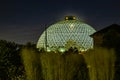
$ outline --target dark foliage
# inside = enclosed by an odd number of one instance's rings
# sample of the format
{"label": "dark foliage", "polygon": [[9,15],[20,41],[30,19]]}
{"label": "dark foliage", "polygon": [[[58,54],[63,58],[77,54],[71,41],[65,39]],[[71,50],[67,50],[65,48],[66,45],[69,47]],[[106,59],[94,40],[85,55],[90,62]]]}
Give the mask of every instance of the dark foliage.
{"label": "dark foliage", "polygon": [[22,66],[21,59],[19,54],[20,52],[21,46],[16,44],[13,42],[8,42],[4,40],[0,40],[0,80],[10,80],[11,78],[12,77],[13,77],[23,74],[22,71],[23,67]]}
{"label": "dark foliage", "polygon": [[115,75],[115,80],[120,80],[120,76],[119,78],[120,72],[120,26],[119,29],[116,29],[116,26],[115,29],[110,29],[104,34],[103,39],[102,47],[105,47],[111,49],[109,48],[113,48],[115,50],[116,56],[116,61],[115,66],[116,64],[115,69],[116,69],[115,72],[116,70]]}

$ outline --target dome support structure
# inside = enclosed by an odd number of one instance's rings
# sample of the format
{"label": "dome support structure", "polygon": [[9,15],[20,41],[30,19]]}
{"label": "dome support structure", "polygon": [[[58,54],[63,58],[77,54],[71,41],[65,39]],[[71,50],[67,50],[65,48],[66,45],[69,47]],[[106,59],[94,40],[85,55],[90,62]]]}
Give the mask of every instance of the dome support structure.
{"label": "dome support structure", "polygon": [[[76,20],[75,16],[67,16],[66,15],[65,20],[63,20],[51,25],[47,28],[46,26],[45,29],[45,30],[40,37],[37,43],[37,48],[39,49],[43,49],[43,48],[47,51],[48,48],[50,52],[51,51],[57,51],[55,50],[59,51],[70,50],[66,48],[69,47],[67,48],[71,47],[75,47],[79,50],[77,51],[81,51],[84,50],[85,51],[89,49],[93,48],[93,38],[89,36],[96,32],[94,28],[93,28],[89,25],[85,23],[80,21],[81,20]],[[66,47],[66,43],[69,41],[72,41],[72,43],[68,45],[71,45]]]}

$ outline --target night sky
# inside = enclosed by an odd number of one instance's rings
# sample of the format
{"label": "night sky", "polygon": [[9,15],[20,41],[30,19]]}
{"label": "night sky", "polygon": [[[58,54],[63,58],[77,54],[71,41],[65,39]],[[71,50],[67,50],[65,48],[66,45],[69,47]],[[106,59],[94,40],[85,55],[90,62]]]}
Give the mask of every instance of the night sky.
{"label": "night sky", "polygon": [[82,21],[83,21],[86,23],[87,23],[97,30],[99,30],[105,27],[115,23],[118,24],[120,24],[120,0],[1,0],[0,3],[0,39],[9,41],[13,41],[20,44],[24,44],[28,42],[31,42],[36,43],[40,35],[43,31],[45,26],[48,26],[60,20],[63,20],[65,15],[73,15],[75,16]]}

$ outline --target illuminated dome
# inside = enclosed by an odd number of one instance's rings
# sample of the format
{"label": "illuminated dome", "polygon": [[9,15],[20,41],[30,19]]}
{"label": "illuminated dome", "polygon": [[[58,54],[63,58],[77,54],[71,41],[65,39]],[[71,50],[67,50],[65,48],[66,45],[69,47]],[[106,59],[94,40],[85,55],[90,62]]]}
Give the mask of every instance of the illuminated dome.
{"label": "illuminated dome", "polygon": [[53,24],[46,29],[42,34],[39,39],[37,44],[37,48],[42,49],[40,48],[44,48],[48,50],[49,51],[60,50],[58,49],[64,50],[62,49],[67,50],[72,47],[75,48],[76,48],[80,51],[85,50],[85,51],[91,48],[93,48],[93,39],[89,36],[92,34],[97,31],[94,30],[96,29],[94,29],[89,25],[85,23],[80,21],[81,20],[75,20],[77,19],[73,16],[68,16],[64,18],[66,19],[65,20],[57,22],[58,23]]}

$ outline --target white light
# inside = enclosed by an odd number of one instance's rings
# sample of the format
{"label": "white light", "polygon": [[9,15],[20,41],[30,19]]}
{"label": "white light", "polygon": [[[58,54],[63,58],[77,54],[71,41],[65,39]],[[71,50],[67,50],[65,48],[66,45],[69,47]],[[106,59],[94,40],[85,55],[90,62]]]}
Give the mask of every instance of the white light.
{"label": "white light", "polygon": [[61,53],[65,52],[65,48],[59,48],[59,52],[63,52]]}
{"label": "white light", "polygon": [[74,29],[74,25],[72,23],[70,26],[70,30],[73,30]]}
{"label": "white light", "polygon": [[51,49],[47,47],[47,52],[51,52]]}

